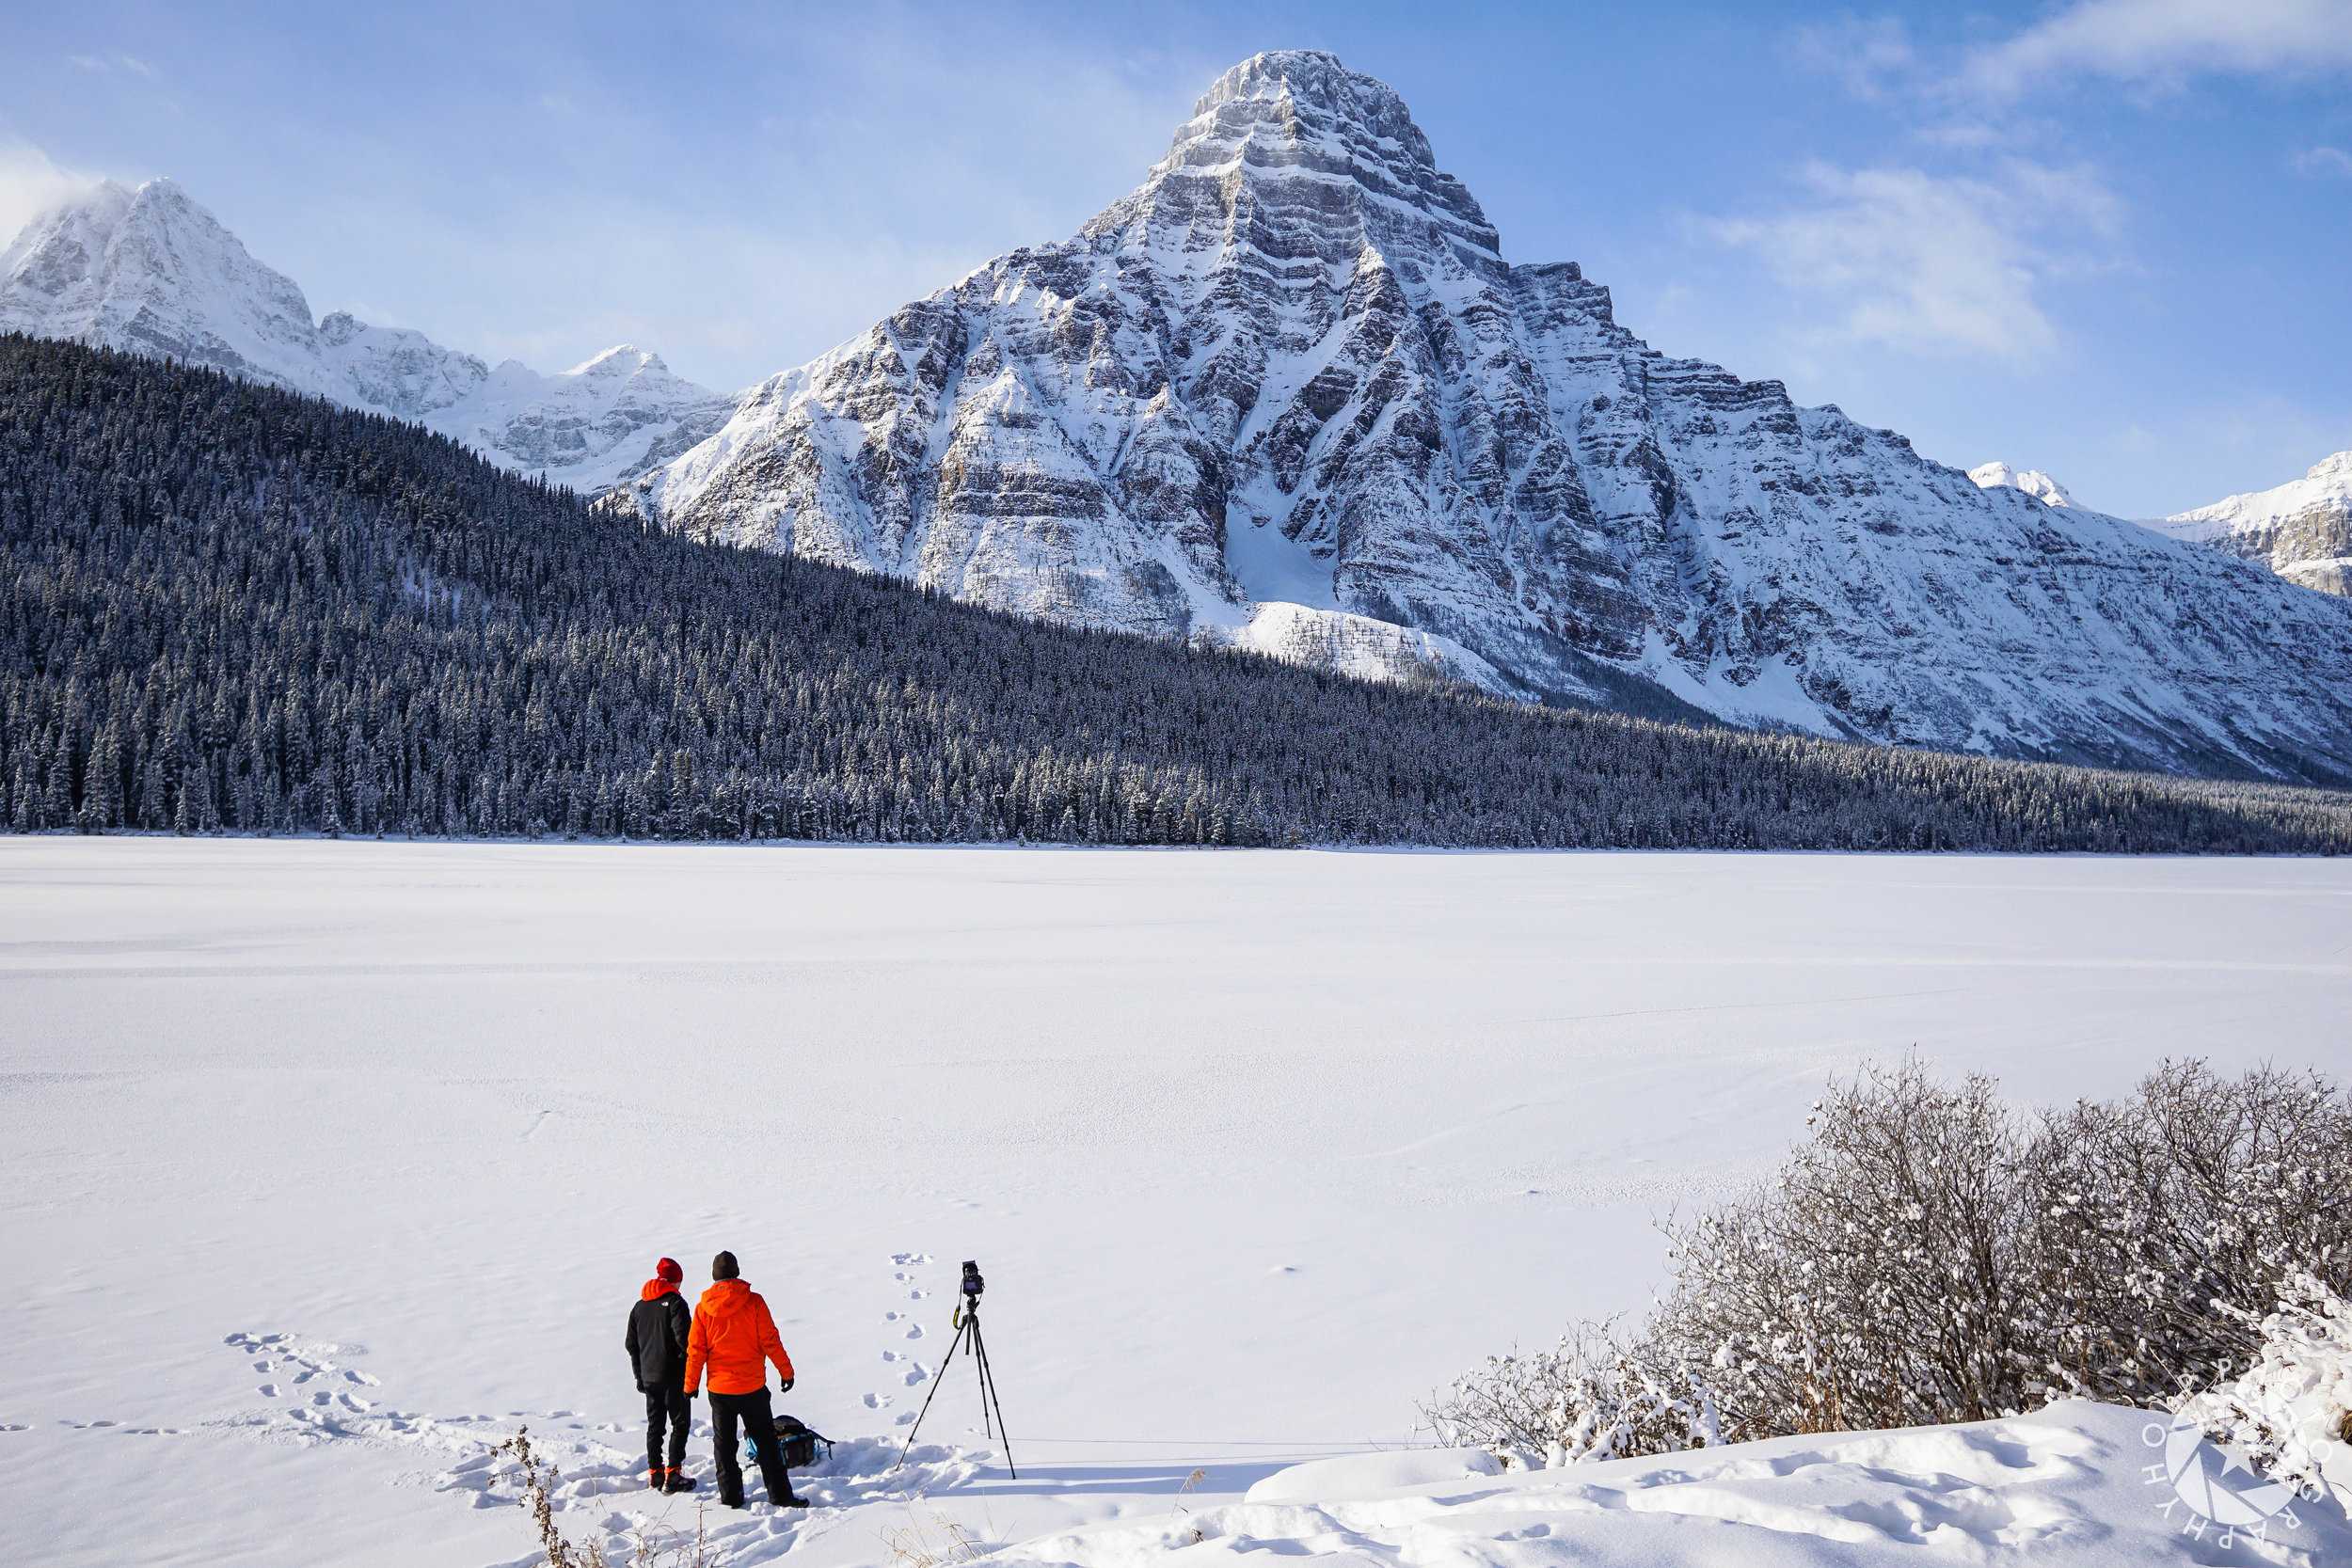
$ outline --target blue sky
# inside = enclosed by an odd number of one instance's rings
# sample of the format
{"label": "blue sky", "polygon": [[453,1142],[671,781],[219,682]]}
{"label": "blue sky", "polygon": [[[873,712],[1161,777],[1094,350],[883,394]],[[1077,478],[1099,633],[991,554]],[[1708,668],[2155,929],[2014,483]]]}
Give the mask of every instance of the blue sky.
{"label": "blue sky", "polygon": [[0,1],[11,64],[0,101],[0,226],[13,227],[75,178],[172,176],[326,309],[423,329],[448,344],[556,370],[624,339],[660,351],[681,374],[727,388],[799,363],[1007,248],[1059,239],[1135,184],[1218,72],[1262,48],[1325,47],[1400,90],[1447,167],[1477,193],[1513,261],[1578,261],[1614,290],[1622,321],[1666,352],[1706,357],[1906,434],[1931,457],[2047,468],[2090,506],[2153,515],[2283,482],[2352,440],[2352,0],[2091,0],[1976,8],[1654,3],[1607,6],[1090,5],[172,7]]}

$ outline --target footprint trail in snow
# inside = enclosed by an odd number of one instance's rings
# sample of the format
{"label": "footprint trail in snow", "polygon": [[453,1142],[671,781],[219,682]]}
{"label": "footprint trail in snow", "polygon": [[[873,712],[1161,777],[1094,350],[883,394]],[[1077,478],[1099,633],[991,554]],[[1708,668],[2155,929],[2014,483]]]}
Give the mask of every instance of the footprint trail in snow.
{"label": "footprint trail in snow", "polygon": [[[922,1287],[920,1270],[933,1261],[930,1255],[916,1252],[892,1253],[892,1298],[906,1304],[882,1312],[885,1339],[900,1342],[924,1338],[926,1330],[915,1320],[914,1304],[925,1300],[930,1292]],[[928,1380],[932,1370],[894,1343],[881,1350],[881,1358],[900,1387],[915,1388]],[[896,1397],[894,1392],[869,1391],[862,1398],[866,1407],[878,1410],[891,1407]],[[908,1409],[895,1417],[895,1425],[908,1426],[916,1419],[916,1412]]]}
{"label": "footprint trail in snow", "polygon": [[[804,1516],[781,1515],[761,1508],[742,1513],[707,1505],[716,1494],[709,1424],[696,1418],[687,1468],[699,1483],[697,1492],[675,1497],[651,1493],[645,1486],[642,1426],[634,1420],[592,1422],[576,1410],[517,1411],[441,1416],[401,1410],[370,1394],[384,1389],[384,1379],[342,1363],[368,1354],[365,1347],[287,1333],[227,1335],[224,1347],[248,1360],[259,1397],[275,1402],[203,1423],[264,1442],[308,1446],[346,1445],[417,1455],[421,1465],[395,1474],[392,1482],[457,1495],[474,1508],[515,1507],[521,1499],[515,1464],[498,1449],[519,1429],[527,1430],[533,1450],[556,1474],[550,1496],[565,1532],[577,1544],[597,1541],[611,1561],[627,1561],[641,1544],[691,1546],[699,1520],[707,1568],[762,1562],[789,1550],[797,1541],[842,1522],[846,1511],[868,1503],[901,1504],[908,1498],[961,1485],[978,1473],[978,1458],[950,1445],[921,1444],[900,1464],[900,1439],[880,1434],[841,1439],[813,1465],[794,1469],[795,1487],[816,1506]],[[930,1376],[920,1365],[905,1361],[910,1385]],[[885,1408],[889,1394],[867,1394],[868,1408]],[[911,1253],[892,1259],[901,1266],[930,1261]],[[924,1292],[903,1277],[898,1284],[917,1300]],[[178,1429],[122,1429],[174,1435]]]}

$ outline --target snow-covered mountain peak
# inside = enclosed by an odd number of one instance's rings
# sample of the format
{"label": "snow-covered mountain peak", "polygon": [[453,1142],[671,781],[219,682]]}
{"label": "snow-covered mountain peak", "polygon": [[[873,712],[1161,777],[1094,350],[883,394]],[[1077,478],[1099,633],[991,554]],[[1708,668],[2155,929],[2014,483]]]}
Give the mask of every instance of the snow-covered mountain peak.
{"label": "snow-covered mountain peak", "polygon": [[2300,585],[2334,594],[2352,595],[2352,450],[2328,456],[2309,468],[2304,478],[2266,491],[2232,496],[2220,501],[2150,523],[2150,527],[2178,539],[2215,546],[2243,558],[2264,562],[2282,577]]}
{"label": "snow-covered mountain peak", "polygon": [[644,372],[662,375],[669,374],[668,367],[658,354],[638,349],[632,344],[623,343],[605,350],[570,369],[564,374],[601,379],[622,378]]}
{"label": "snow-covered mountain peak", "polygon": [[2274,524],[2316,507],[2342,508],[2352,501],[2352,450],[2329,455],[2309,468],[2304,478],[2265,491],[2231,496],[2220,501],[2165,518],[2161,526],[2180,525],[2185,536],[2195,531],[2197,524],[2223,530],[2237,524]]}
{"label": "snow-covered mountain peak", "polygon": [[723,422],[735,401],[675,377],[658,355],[623,343],[559,375],[545,376],[512,359],[493,368],[410,328],[373,326],[340,309],[313,325],[308,298],[294,281],[254,259],[237,238],[174,182],[159,178],[132,190],[108,180],[34,220],[0,258],[0,327],[208,365],[251,379],[418,421],[469,443],[496,462],[593,490],[689,448]]}
{"label": "snow-covered mountain peak", "polygon": [[903,577],[964,600],[1067,624],[1229,642],[1352,672],[1448,673],[1505,692],[1993,753],[2320,777],[2352,777],[2352,697],[2320,673],[2352,657],[2352,611],[2062,499],[2044,476],[1983,487],[1830,408],[1797,409],[1781,385],[1658,354],[1613,319],[1606,292],[1572,263],[1506,265],[1476,200],[1445,173],[1398,95],[1324,53],[1259,55],[1219,76],[1143,182],[1065,242],[1009,252],[748,395],[718,434],[611,498],[684,533]]}
{"label": "snow-covered mountain peak", "polygon": [[0,275],[22,288],[54,297],[97,267],[134,200],[134,192],[109,178],[90,188],[80,199],[64,201],[35,216],[0,257]]}
{"label": "snow-covered mountain peak", "polygon": [[2053,507],[2071,508],[2076,504],[2068,493],[2047,473],[2038,470],[2015,470],[2007,463],[1995,461],[1968,470],[1968,477],[1982,488],[2008,487],[2017,489]]}
{"label": "snow-covered mountain peak", "polygon": [[1197,102],[1192,119],[1179,128],[1168,151],[1134,197],[1107,211],[1088,227],[1090,233],[1118,230],[1171,182],[1178,187],[1176,206],[1190,219],[1204,206],[1228,220],[1237,239],[1251,227],[1302,209],[1331,219],[1368,195],[1375,202],[1427,219],[1454,240],[1494,258],[1499,238],[1465,185],[1438,168],[1433,150],[1400,97],[1383,82],[1347,69],[1335,55],[1315,51],[1263,53],[1231,69]]}
{"label": "snow-covered mountain peak", "polygon": [[2352,493],[2352,450],[2347,450],[2323,459],[2309,469],[2306,476],[2307,481],[2333,485],[2347,493]]}
{"label": "snow-covered mountain peak", "polygon": [[315,393],[329,390],[316,359],[319,344],[306,296],[294,281],[254,259],[239,240],[169,179],[155,179],[131,190],[110,180],[34,220],[10,246],[0,268],[0,326],[204,364]]}

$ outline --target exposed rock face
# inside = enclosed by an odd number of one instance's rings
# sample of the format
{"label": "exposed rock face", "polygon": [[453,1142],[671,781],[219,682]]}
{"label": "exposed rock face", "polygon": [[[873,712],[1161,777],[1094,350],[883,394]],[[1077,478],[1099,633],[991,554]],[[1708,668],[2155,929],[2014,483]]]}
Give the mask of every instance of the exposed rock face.
{"label": "exposed rock face", "polygon": [[2016,470],[2004,462],[1992,462],[1968,470],[1968,477],[1980,487],[2007,486],[2017,489],[2053,507],[2072,507],[2075,504],[2070,495],[2047,473],[2038,470]]}
{"label": "exposed rock face", "polygon": [[2238,496],[2148,525],[2176,538],[2210,545],[2247,560],[2261,562],[2290,581],[2334,595],[2352,595],[2352,451],[2323,459],[2301,479],[2265,492]]}
{"label": "exposed rock face", "polygon": [[717,436],[612,497],[689,532],[898,575],[980,604],[1130,632],[1293,644],[1341,613],[1411,628],[1430,640],[1388,655],[1358,636],[1352,667],[1449,668],[1503,691],[1591,698],[1904,744],[2177,768],[2322,778],[2352,776],[2352,607],[2297,593],[2225,557],[1922,460],[1899,435],[1790,403],[1780,385],[1657,354],[1613,321],[1608,292],[1569,264],[1511,267],[1470,193],[1441,171],[1397,95],[1326,54],[1261,55],[1218,80],[1142,185],[1064,244],[1010,253],[751,394]]}
{"label": "exposed rock face", "polygon": [[253,259],[240,241],[172,182],[157,179],[131,191],[112,182],[31,223],[0,259],[0,331],[12,330],[207,365],[254,380],[415,420],[465,441],[504,466],[592,490],[678,455],[722,424],[735,402],[673,376],[658,356],[623,344],[563,374],[543,376],[512,360],[494,368],[410,330],[370,326],[340,311],[314,325],[306,295],[291,279]]}

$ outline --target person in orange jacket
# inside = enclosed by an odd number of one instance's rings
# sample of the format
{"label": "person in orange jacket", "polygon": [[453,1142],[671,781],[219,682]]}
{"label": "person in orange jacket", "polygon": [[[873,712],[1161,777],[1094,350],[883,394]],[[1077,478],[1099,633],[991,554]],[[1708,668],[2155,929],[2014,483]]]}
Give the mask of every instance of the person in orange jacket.
{"label": "person in orange jacket", "polygon": [[684,1374],[684,1388],[690,1399],[700,1389],[707,1368],[721,1503],[733,1509],[745,1507],[742,1471],[737,1442],[738,1418],[752,1442],[771,1503],[776,1508],[806,1508],[807,1502],[793,1494],[774,1428],[770,1391],[765,1385],[766,1363],[772,1362],[781,1377],[781,1391],[789,1391],[795,1382],[792,1365],[779,1338],[767,1303],[742,1281],[735,1255],[723,1251],[712,1261],[713,1285],[702,1295],[693,1315]]}

